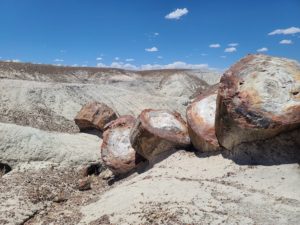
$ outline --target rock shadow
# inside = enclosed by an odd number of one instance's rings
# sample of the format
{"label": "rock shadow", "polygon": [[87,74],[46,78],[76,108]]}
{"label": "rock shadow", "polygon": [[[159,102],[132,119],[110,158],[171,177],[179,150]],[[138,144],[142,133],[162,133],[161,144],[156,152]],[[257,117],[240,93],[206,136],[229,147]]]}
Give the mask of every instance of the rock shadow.
{"label": "rock shadow", "polygon": [[221,153],[223,157],[233,160],[236,164],[243,165],[263,165],[267,166],[276,165],[287,164],[300,163],[300,128],[289,132],[283,133],[275,137],[268,139],[254,142],[244,143],[237,146],[231,150],[223,150]]}
{"label": "rock shadow", "polygon": [[5,174],[9,173],[12,169],[8,164],[4,163],[1,163],[0,161],[0,177]]}

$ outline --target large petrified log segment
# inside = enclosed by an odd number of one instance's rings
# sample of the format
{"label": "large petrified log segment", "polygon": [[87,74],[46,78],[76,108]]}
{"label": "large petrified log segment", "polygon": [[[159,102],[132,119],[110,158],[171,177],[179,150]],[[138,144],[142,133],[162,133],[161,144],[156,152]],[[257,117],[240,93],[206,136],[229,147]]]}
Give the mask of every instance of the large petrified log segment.
{"label": "large petrified log segment", "polygon": [[129,172],[135,168],[139,162],[140,162],[144,159],[140,155],[139,156],[131,145],[129,135],[130,137],[130,132],[135,123],[136,119],[131,116],[123,116],[109,124],[108,129],[104,132],[103,136],[103,140],[101,148],[101,154],[102,160],[107,167],[115,174],[123,174]]}
{"label": "large petrified log segment", "polygon": [[221,145],[228,149],[232,149],[235,146],[243,142],[247,142],[266,139],[274,136],[284,131],[288,131],[300,126],[300,65],[295,61],[287,59],[268,56],[259,54],[257,55],[249,55],[241,60],[226,71],[221,80],[217,99],[216,122],[216,135]]}
{"label": "large petrified log segment", "polygon": [[222,150],[221,149],[217,139],[215,132],[215,121],[216,101],[218,89],[218,86],[216,86],[207,92],[200,95],[188,106],[187,111],[187,119],[188,129],[191,140],[195,148],[200,151],[205,151],[205,152]]}
{"label": "large petrified log segment", "polygon": [[190,145],[190,139],[188,133],[187,125],[179,113],[166,110],[162,110],[145,109],[141,113],[135,126],[132,130],[131,135],[131,141],[132,145],[136,150],[140,154],[144,157],[149,160],[154,159],[158,155],[169,150],[179,147],[184,147]]}
{"label": "large petrified log segment", "polygon": [[97,102],[90,102],[83,106],[74,119],[76,124],[77,124],[81,131],[82,131],[95,128],[96,129],[103,131],[105,125],[113,120],[115,120],[117,117],[116,113],[109,107],[106,104]]}

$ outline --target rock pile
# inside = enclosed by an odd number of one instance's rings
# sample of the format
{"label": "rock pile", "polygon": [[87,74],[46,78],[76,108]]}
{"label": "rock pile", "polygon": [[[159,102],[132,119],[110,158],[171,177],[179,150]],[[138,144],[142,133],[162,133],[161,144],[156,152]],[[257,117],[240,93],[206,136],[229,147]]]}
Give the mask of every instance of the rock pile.
{"label": "rock pile", "polygon": [[116,114],[107,106],[101,103],[94,103],[88,104],[80,111],[75,120],[81,129],[91,126],[105,131],[101,148],[103,163],[115,174],[127,173],[136,168],[139,163],[144,158],[150,161],[160,155],[173,149],[188,147],[191,141],[196,150],[207,152],[218,151],[224,149],[233,150],[237,146],[244,143],[268,139],[280,133],[289,131],[300,127],[300,66],[297,61],[257,54],[259,55],[248,55],[226,71],[221,79],[219,86],[214,86],[208,91],[199,95],[186,109],[187,124],[179,113],[160,109],[146,109],[141,112],[137,119],[131,116],[122,116],[116,120]]}

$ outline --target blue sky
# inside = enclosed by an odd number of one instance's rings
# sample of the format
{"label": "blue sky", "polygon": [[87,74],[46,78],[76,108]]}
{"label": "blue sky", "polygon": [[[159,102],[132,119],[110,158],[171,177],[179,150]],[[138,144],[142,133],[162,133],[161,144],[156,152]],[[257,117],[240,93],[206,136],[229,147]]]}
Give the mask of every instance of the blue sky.
{"label": "blue sky", "polygon": [[29,62],[66,65],[109,66],[141,69],[154,68],[169,68],[176,67],[195,68],[206,67],[224,69],[248,53],[255,53],[259,50],[264,53],[276,56],[288,57],[300,61],[300,0],[223,0],[121,0],[33,0],[0,0],[0,60],[19,60],[23,62]]}

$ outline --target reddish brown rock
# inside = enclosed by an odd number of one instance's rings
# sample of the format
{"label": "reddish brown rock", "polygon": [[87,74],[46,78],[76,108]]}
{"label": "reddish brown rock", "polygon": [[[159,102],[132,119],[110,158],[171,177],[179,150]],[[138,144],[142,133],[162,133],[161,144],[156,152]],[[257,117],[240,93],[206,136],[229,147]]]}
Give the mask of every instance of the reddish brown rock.
{"label": "reddish brown rock", "polygon": [[103,142],[101,148],[101,153],[102,159],[105,165],[115,174],[122,174],[127,173],[134,169],[142,160],[141,156],[137,154],[133,147],[131,145],[129,136],[131,130],[135,123],[136,119],[131,116],[123,116],[108,124],[108,129],[104,132],[103,137]]}
{"label": "reddish brown rock", "polygon": [[103,131],[106,124],[117,118],[117,116],[115,112],[109,107],[106,104],[97,102],[90,102],[83,106],[76,116],[74,120],[77,125],[80,129],[81,131],[95,128],[96,129]]}
{"label": "reddish brown rock", "polygon": [[212,151],[216,151],[221,150],[220,146],[217,139],[215,132],[215,121],[216,101],[218,88],[217,86],[207,92],[200,95],[188,106],[187,111],[187,119],[188,129],[191,140],[192,143],[197,150],[207,152]]}
{"label": "reddish brown rock", "polygon": [[300,126],[300,65],[296,61],[263,55],[249,55],[241,60],[226,71],[221,79],[217,100],[216,121],[216,134],[220,144],[226,148],[231,149],[240,143],[266,139],[286,131],[291,130]]}
{"label": "reddish brown rock", "polygon": [[142,111],[135,126],[132,130],[130,139],[133,147],[135,148],[137,152],[147,159],[152,160],[156,156],[162,153],[178,147],[184,147],[190,145],[190,139],[188,133],[187,126],[185,122],[179,113],[166,110],[159,110],[147,109]]}

